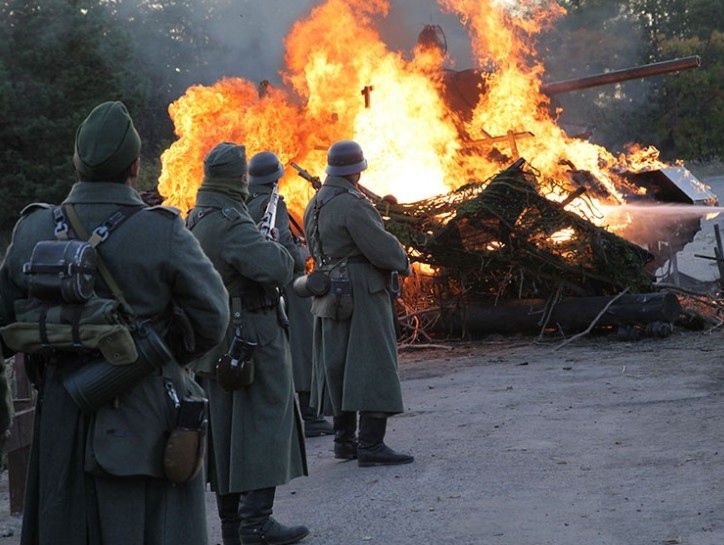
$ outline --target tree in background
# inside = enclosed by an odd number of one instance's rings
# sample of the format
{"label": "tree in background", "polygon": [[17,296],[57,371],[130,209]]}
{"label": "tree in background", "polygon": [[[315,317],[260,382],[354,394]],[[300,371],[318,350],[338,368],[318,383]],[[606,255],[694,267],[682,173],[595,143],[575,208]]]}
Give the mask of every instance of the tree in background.
{"label": "tree in background", "polygon": [[168,105],[184,94],[191,84],[212,84],[222,75],[208,68],[219,58],[226,58],[228,52],[222,41],[211,31],[214,22],[235,17],[240,21],[237,12],[238,6],[230,0],[116,0],[108,9],[109,23],[123,29],[132,42],[138,62],[136,68],[142,75],[150,91],[141,116],[137,116],[137,127],[142,137],[151,144],[154,153],[144,168],[151,167],[152,173],[156,178],[160,172],[159,154],[170,145],[174,128],[168,113]]}
{"label": "tree in background", "polygon": [[561,2],[570,12],[543,41],[547,49],[546,66],[553,79],[564,79],[691,55],[700,55],[701,68],[572,93],[557,98],[564,110],[562,121],[595,126],[594,141],[618,150],[629,141],[655,145],[666,159],[700,160],[724,157],[724,144],[721,97],[724,81],[722,66],[721,34],[724,30],[724,11],[719,0],[637,0],[627,1],[578,0]]}
{"label": "tree in background", "polygon": [[14,224],[21,209],[32,201],[58,202],[75,181],[72,159],[75,130],[93,106],[104,100],[123,100],[132,112],[138,112],[145,104],[147,92],[142,77],[136,72],[133,52],[126,34],[107,24],[106,5],[92,2],[41,0],[31,3],[25,1],[11,0],[0,5],[0,72],[2,76],[0,87],[0,168],[4,174],[0,178],[0,228],[6,229]]}
{"label": "tree in background", "polygon": [[[568,8],[568,14],[557,22],[552,30],[542,37],[540,47],[546,70],[546,81],[556,81],[583,77],[642,64],[643,49],[644,45],[634,21],[623,15],[621,3],[604,0],[581,0],[577,2],[561,2]],[[592,140],[610,149],[620,149],[623,144],[632,138],[633,128],[629,122],[622,132],[620,118],[631,119],[631,114],[646,107],[645,96],[648,92],[648,81],[632,81],[621,85],[607,85],[580,91],[560,94],[553,97],[553,104],[562,107],[561,123],[564,128],[582,126],[593,132]]]}
{"label": "tree in background", "polygon": [[674,79],[658,97],[657,106],[660,113],[654,124],[661,149],[670,154],[675,153],[684,158],[700,160],[710,160],[724,158],[724,32],[713,31],[706,40],[695,37],[662,41],[661,47],[662,53],[674,56],[700,54],[702,58],[702,67],[683,77]]}
{"label": "tree in background", "polygon": [[[267,77],[272,70],[262,29],[275,28],[274,39],[282,40],[280,23],[293,15],[292,4],[270,8],[233,0],[6,0],[0,3],[0,180],[0,231],[10,228],[25,205],[34,201],[58,202],[75,180],[72,162],[72,144],[76,127],[93,106],[104,100],[121,100],[128,105],[143,140],[141,189],[152,189],[160,172],[160,155],[175,137],[167,108],[193,84],[210,84],[225,76]],[[719,0],[560,0],[570,13],[540,43],[549,81],[578,77],[691,54],[702,56],[700,69],[560,95],[553,99],[563,107],[562,122],[595,126],[594,140],[615,151],[629,141],[657,145],[667,158],[704,159],[724,156],[724,123],[722,109],[724,11]]]}
{"label": "tree in background", "polygon": [[105,100],[121,100],[128,106],[143,142],[142,151],[143,165],[138,187],[142,190],[155,187],[160,170],[160,155],[173,139],[173,125],[168,114],[168,105],[181,96],[191,83],[212,83],[224,75],[214,71],[222,58],[240,64],[244,62],[224,45],[231,37],[214,35],[211,22],[241,20],[239,5],[231,0],[118,0],[112,2],[93,0],[8,0],[0,4],[0,165],[4,174],[0,182],[0,190],[6,198],[0,201],[0,231],[10,229],[24,205],[34,201],[57,202],[75,181],[72,159],[72,146],[76,128],[92,107]]}
{"label": "tree in background", "polygon": [[687,159],[706,160],[724,157],[724,107],[722,103],[724,84],[724,42],[722,38],[724,31],[724,12],[720,0],[639,0],[632,3],[631,15],[636,17],[647,39],[649,56],[654,60],[699,54],[702,63],[700,68],[683,72],[667,80],[665,85],[660,85],[652,101],[653,118],[651,122],[656,144],[666,156]]}

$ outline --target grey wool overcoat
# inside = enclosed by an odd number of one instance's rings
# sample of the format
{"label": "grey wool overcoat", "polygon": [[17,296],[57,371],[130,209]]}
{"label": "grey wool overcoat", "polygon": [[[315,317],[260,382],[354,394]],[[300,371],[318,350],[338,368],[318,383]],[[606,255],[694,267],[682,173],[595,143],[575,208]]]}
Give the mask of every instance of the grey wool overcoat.
{"label": "grey wool overcoat", "polygon": [[[281,485],[296,477],[308,474],[301,420],[295,400],[288,335],[276,308],[252,310],[243,305],[240,317],[243,339],[257,343],[253,356],[255,374],[252,384],[231,392],[224,391],[215,380],[215,365],[228,347],[234,332],[233,316],[224,342],[202,360],[193,363],[209,396],[211,416],[211,442],[209,452],[210,483],[213,489],[222,494],[235,493]],[[263,286],[267,291],[282,287],[291,280],[293,273],[293,259],[282,245],[265,239],[250,216],[244,203],[226,194],[209,190],[200,190],[197,195],[196,206],[190,213],[187,222],[223,279],[232,298],[249,285]],[[195,221],[204,209],[206,217]]]}
{"label": "grey wool overcoat", "polygon": [[[348,276],[352,286],[353,311],[349,319],[337,320],[316,315],[314,327],[314,350],[315,358],[312,400],[325,415],[337,414],[341,411],[362,411],[392,414],[403,412],[403,406],[398,370],[397,346],[393,317],[394,310],[389,290],[390,271],[408,274],[410,265],[405,251],[395,236],[385,230],[383,220],[374,206],[345,178],[328,176],[320,189],[307,205],[304,216],[305,236],[316,263],[320,262],[322,252],[331,268],[346,259]],[[331,399],[332,407],[324,407],[327,394]]]}
{"label": "grey wool overcoat", "polygon": [[[286,309],[290,324],[289,332],[294,376],[295,388],[297,392],[309,392],[311,388],[312,368],[313,318],[311,312],[311,301],[307,298],[301,298],[294,292],[291,281],[284,289]],[[302,254],[300,241],[295,240],[291,230],[289,213],[283,197],[279,195],[275,225],[279,231],[279,241],[290,253],[294,260],[294,279],[304,274],[306,269],[306,262]],[[272,192],[272,184],[260,184],[251,187],[252,193],[246,203],[253,220],[258,223],[263,217]]]}
{"label": "grey wool overcoat", "polygon": [[[31,456],[29,465],[21,542],[25,545],[126,545],[131,543],[159,545],[207,544],[204,473],[184,485],[173,485],[158,473],[164,450],[141,452],[134,448],[136,434],[158,433],[153,412],[142,410],[148,404],[169,402],[164,386],[166,377],[182,378],[183,367],[170,361],[161,372],[144,378],[110,404],[90,414],[82,413],[62,384],[66,375],[87,364],[71,353],[34,371],[39,389]],[[189,333],[185,347],[181,349],[166,335],[170,348],[176,349],[181,361],[201,356],[219,343],[229,320],[227,292],[218,273],[187,229],[177,209],[146,206],[136,191],[121,183],[77,182],[64,202],[73,204],[85,229],[89,232],[122,207],[141,208],[116,229],[97,249],[139,320],[149,318],[162,336],[172,329],[175,309],[185,313]],[[6,323],[14,321],[14,302],[28,296],[28,280],[22,269],[38,240],[54,240],[54,215],[48,205],[30,205],[20,217],[0,270],[0,283]],[[120,427],[103,425],[104,419],[125,412],[136,416]],[[113,297],[104,280],[96,280],[96,291],[100,297]],[[109,456],[115,463],[106,465]]]}

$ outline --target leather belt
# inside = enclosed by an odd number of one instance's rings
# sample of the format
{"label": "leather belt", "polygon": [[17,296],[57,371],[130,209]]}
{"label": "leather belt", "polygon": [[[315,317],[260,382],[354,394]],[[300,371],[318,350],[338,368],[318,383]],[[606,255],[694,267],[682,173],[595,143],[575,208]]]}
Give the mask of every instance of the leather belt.
{"label": "leather belt", "polygon": [[363,254],[358,254],[350,256],[343,257],[339,257],[335,258],[335,257],[330,258],[332,262],[338,263],[339,262],[346,259],[348,263],[371,263]]}

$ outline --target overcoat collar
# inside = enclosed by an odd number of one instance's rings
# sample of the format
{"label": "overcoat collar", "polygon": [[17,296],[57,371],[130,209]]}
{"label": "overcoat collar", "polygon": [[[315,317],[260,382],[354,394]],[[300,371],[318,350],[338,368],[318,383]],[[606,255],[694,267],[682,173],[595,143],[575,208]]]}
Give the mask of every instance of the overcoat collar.
{"label": "overcoat collar", "polygon": [[247,211],[246,204],[225,194],[213,191],[199,190],[196,199],[196,207],[215,207],[223,209],[227,208],[231,208],[240,212]]}
{"label": "overcoat collar", "polygon": [[72,204],[79,203],[115,204],[128,205],[146,205],[135,189],[125,184],[110,182],[95,182],[77,182],[73,185],[64,202]]}

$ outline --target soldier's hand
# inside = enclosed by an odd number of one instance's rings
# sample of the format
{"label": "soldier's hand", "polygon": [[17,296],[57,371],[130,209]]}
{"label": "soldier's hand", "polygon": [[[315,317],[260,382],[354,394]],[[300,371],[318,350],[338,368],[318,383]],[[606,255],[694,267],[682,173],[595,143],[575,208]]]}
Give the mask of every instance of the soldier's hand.
{"label": "soldier's hand", "polygon": [[309,250],[307,245],[303,243],[302,242],[299,246],[300,253],[302,260],[306,263],[311,256],[311,254]]}
{"label": "soldier's hand", "polygon": [[4,433],[0,434],[0,452],[2,452],[4,448],[5,444],[10,437],[11,433],[9,429],[4,432]]}
{"label": "soldier's hand", "polygon": [[280,236],[278,228],[274,227],[270,230],[270,235],[272,241],[279,242]]}

